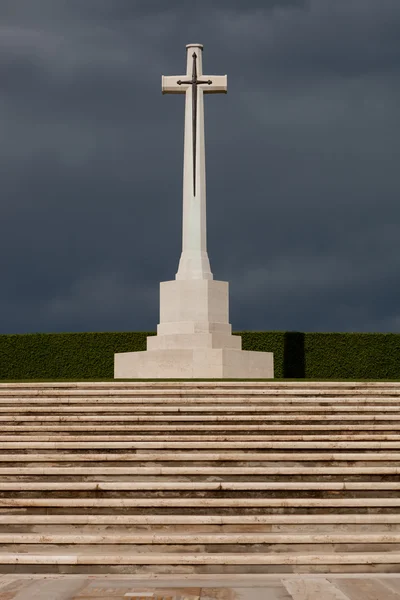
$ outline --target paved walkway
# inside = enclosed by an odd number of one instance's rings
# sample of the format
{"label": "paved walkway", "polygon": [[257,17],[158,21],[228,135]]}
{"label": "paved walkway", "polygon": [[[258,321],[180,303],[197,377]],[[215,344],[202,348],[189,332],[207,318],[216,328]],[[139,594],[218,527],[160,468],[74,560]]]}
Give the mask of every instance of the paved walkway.
{"label": "paved walkway", "polygon": [[400,600],[400,575],[381,574],[376,576],[362,575],[286,575],[281,577],[274,575],[200,576],[162,576],[145,578],[141,576],[55,575],[16,575],[0,575],[0,600],[166,600]]}

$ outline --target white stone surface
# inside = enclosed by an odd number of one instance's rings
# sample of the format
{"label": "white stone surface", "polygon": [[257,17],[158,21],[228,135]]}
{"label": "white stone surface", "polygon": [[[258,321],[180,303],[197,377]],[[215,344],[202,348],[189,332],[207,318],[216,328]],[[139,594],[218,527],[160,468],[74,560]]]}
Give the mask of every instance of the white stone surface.
{"label": "white stone surface", "polygon": [[[229,319],[228,298],[228,290],[229,284],[225,282],[205,279],[206,280],[174,280],[160,283],[160,323],[157,333],[163,334],[163,323],[185,323],[189,322],[201,324],[199,328],[189,328],[186,333],[213,331],[213,324],[228,324]],[[176,333],[182,331],[174,329]]]}
{"label": "white stone surface", "polygon": [[249,378],[273,378],[273,354],[265,352],[254,352],[228,348],[189,348],[187,349],[176,349],[150,350],[142,352],[131,352],[115,354],[114,375],[115,379],[128,378]]}
{"label": "white stone surface", "polygon": [[310,577],[306,578],[300,578],[296,581],[295,579],[282,579],[282,582],[293,598],[293,600],[351,600],[351,598],[345,594],[326,579],[322,578],[315,578]]}
{"label": "white stone surface", "polygon": [[85,581],[84,577],[80,578],[72,578],[63,581],[61,586],[57,579],[46,579],[44,575],[42,580],[31,581],[27,587],[17,592],[15,596],[13,595],[7,597],[16,600],[73,600],[85,585]]}
{"label": "white stone surface", "polygon": [[[399,597],[400,579],[399,574],[386,574],[372,575],[354,573],[338,574],[330,573],[307,575],[309,574],[259,574],[255,573],[223,575],[185,574],[106,574],[86,575],[66,574],[24,574],[16,573],[12,577],[7,575],[1,577],[0,588],[6,588],[5,592],[10,600],[76,600],[80,597],[108,600],[112,597],[119,600],[130,592],[142,597],[150,593],[159,598],[160,596],[195,600],[199,598],[226,600],[233,598],[240,600],[344,600],[395,600]],[[346,593],[342,592],[338,586],[345,586]],[[81,591],[77,597],[75,586]]]}
{"label": "white stone surface", "polygon": [[[12,576],[5,575],[0,578],[0,589],[5,588],[8,600],[77,600],[78,597],[108,600],[112,597],[119,600],[131,592],[143,598],[150,593],[156,597],[164,596],[194,600],[200,598],[226,600],[233,598],[240,600],[344,600],[395,600],[399,597],[400,579],[398,574],[379,573],[379,576],[362,573],[330,574],[259,574],[255,573],[239,574],[159,574],[98,574],[94,575],[58,574],[23,574],[17,573]],[[339,586],[345,587],[346,592],[340,591]]]}
{"label": "white stone surface", "polygon": [[160,322],[157,328],[157,335],[147,337],[147,351],[137,352],[117,353],[114,357],[114,378],[165,378],[274,378],[273,353],[241,351],[241,337],[232,335],[232,328],[229,322],[229,283],[207,279],[189,279],[187,280],[173,280],[160,283]]}
{"label": "white stone surface", "polygon": [[[231,326],[228,321],[228,283],[223,281],[207,280],[174,280],[160,283],[160,322],[157,328],[157,336],[148,336],[147,341],[147,350],[175,350],[207,348],[213,349],[228,348],[241,349],[241,338],[231,334]],[[186,371],[188,367],[183,367]]]}
{"label": "white stone surface", "polygon": [[149,336],[147,342],[147,347],[148,351],[153,350],[184,349],[209,348],[215,349],[226,348],[230,348],[241,349],[241,337],[216,332],[218,333],[209,333],[177,334],[158,336]]}
{"label": "white stone surface", "polygon": [[[22,553],[0,552],[0,564],[5,565],[98,565],[228,565],[351,565],[387,564],[388,559],[387,552],[357,552],[352,553],[338,552],[320,554],[293,552],[278,552],[274,554],[258,553],[251,554],[239,553],[217,553],[211,552],[185,553],[125,553],[96,553],[92,552],[82,553],[68,551],[68,553],[36,553]],[[389,554],[391,564],[400,564],[400,553],[394,552]]]}
{"label": "white stone surface", "polygon": [[[202,64],[203,45],[199,44],[187,44],[187,66],[185,75],[162,77],[162,94],[185,94],[184,158],[183,181],[183,210],[182,233],[183,238],[182,251],[176,278],[185,280],[190,279],[213,279],[207,252],[206,217],[206,188],[205,155],[204,110],[203,93],[227,93],[227,76],[203,75]],[[197,116],[196,139],[196,196],[193,187],[193,155],[192,96],[194,87],[197,88]],[[186,84],[178,85],[178,81],[188,81],[192,79],[193,58],[196,52],[197,76],[200,81],[212,80],[211,85],[201,84],[197,86]]]}

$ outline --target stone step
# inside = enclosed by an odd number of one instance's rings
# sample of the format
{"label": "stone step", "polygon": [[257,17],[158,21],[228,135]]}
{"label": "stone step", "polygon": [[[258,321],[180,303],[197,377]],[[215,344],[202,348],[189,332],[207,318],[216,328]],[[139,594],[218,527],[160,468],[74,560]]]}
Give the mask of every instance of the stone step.
{"label": "stone step", "polygon": [[10,497],[0,498],[0,507],[38,507],[89,508],[117,508],[154,507],[174,508],[178,507],[186,509],[193,507],[198,508],[231,507],[236,509],[240,507],[261,508],[310,508],[339,507],[366,508],[377,507],[381,508],[390,507],[400,509],[400,499],[384,497],[376,498],[331,498],[269,498],[206,498],[202,497],[199,505],[199,497],[184,497],[160,498],[156,497],[122,498],[60,498],[47,495],[43,498],[20,498]]}
{"label": "stone step", "polygon": [[188,382],[134,382],[0,386],[0,464],[0,572],[62,572],[169,573],[292,572],[297,569],[306,572],[377,572],[399,571],[400,555],[400,450],[400,385],[319,384],[267,382]]}
{"label": "stone step", "polygon": [[279,481],[265,482],[243,481],[238,482],[226,481],[161,481],[155,481],[65,481],[61,482],[37,481],[14,481],[0,482],[0,492],[9,491],[19,491],[23,492],[36,491],[62,491],[66,493],[73,491],[111,491],[122,490],[127,491],[150,490],[159,492],[164,491],[177,491],[181,490],[194,491],[256,491],[281,490],[287,492],[295,490],[312,490],[321,491],[339,490],[344,491],[367,490],[400,490],[400,482],[386,481],[306,481]]}
{"label": "stone step", "polygon": [[97,475],[106,476],[128,475],[133,476],[203,476],[207,475],[234,476],[252,475],[267,476],[326,476],[339,475],[344,477],[356,475],[370,475],[377,476],[400,475],[400,466],[384,467],[348,467],[344,466],[312,467],[307,466],[293,467],[220,467],[213,466],[207,467],[188,466],[182,467],[87,467],[47,467],[14,467],[0,468],[0,476],[39,476],[43,477],[58,476],[80,476],[84,475],[91,476]]}
{"label": "stone step", "polygon": [[284,564],[305,565],[313,564],[318,565],[343,564],[361,565],[380,564],[400,564],[400,552],[352,552],[346,553],[342,552],[310,553],[257,553],[252,554],[244,553],[225,553],[221,554],[213,553],[154,553],[148,554],[140,553],[134,554],[130,553],[122,554],[91,553],[79,554],[70,552],[61,554],[47,554],[43,552],[38,554],[0,552],[0,564],[20,564],[31,565],[44,564],[49,565],[53,564],[70,565],[124,565],[169,564],[194,565],[199,564],[222,565],[280,565]]}
{"label": "stone step", "polygon": [[[184,448],[203,449],[207,448],[224,449],[240,448],[245,449],[253,448],[258,449],[283,448],[314,449],[317,444],[313,441],[246,441],[242,442],[236,441],[227,442],[221,441],[216,442],[200,441],[177,441],[159,442],[150,441],[86,441],[28,441],[23,443],[24,449],[32,448],[43,449],[93,449],[97,448],[106,449],[122,448],[129,449],[177,449]],[[349,449],[365,448],[374,449],[395,449],[400,448],[400,441],[318,441],[318,448]],[[0,449],[21,449],[21,442],[0,442]]]}
{"label": "stone step", "polygon": [[359,534],[352,533],[348,534],[343,533],[335,534],[311,534],[245,533],[203,534],[199,533],[187,535],[183,534],[115,534],[111,535],[53,534],[48,535],[21,533],[17,534],[6,534],[0,533],[0,545],[19,544],[69,544],[74,545],[111,544],[130,545],[135,544],[162,545],[231,544],[333,544],[400,544],[400,534],[383,533]]}
{"label": "stone step", "polygon": [[0,391],[2,395],[61,395],[98,395],[102,396],[125,395],[183,395],[230,394],[274,394],[331,393],[338,394],[345,393],[362,394],[385,393],[394,395],[400,391],[399,382],[379,382],[372,383],[364,382],[314,382],[310,381],[296,382],[243,382],[231,382],[223,381],[188,383],[190,382],[148,382],[127,382],[119,386],[111,383],[102,386],[94,382],[83,382],[65,386],[57,385],[47,386],[43,383],[10,384],[0,383]]}
{"label": "stone step", "polygon": [[[29,526],[14,525],[0,526],[0,534],[18,536],[27,534],[45,537],[56,535],[71,536],[71,541],[63,545],[65,551],[65,546],[70,545],[72,549],[74,544],[72,537],[85,536],[113,536],[117,537],[122,535],[137,536],[169,536],[184,535],[190,540],[199,535],[271,535],[305,536],[316,535],[381,535],[400,535],[400,525],[395,523],[381,524],[377,523],[359,524],[313,523],[315,524],[243,525],[212,525],[202,524],[150,526],[101,524],[83,525],[64,524],[60,525],[48,524],[37,524]],[[390,542],[369,542],[367,544],[355,542],[347,545],[347,542],[335,542],[335,545],[346,543],[346,551],[358,551],[362,549],[378,549],[378,545],[383,549],[392,550],[396,549],[400,550],[400,544],[393,542],[391,547],[387,546]],[[20,542],[0,544],[0,550],[11,551],[33,551],[33,545],[20,540]],[[283,551],[283,545],[287,545],[289,552],[292,547],[291,543],[285,544],[281,542],[267,550],[276,551]],[[250,544],[244,550],[260,552],[259,544]],[[243,551],[234,544],[228,544],[233,546],[229,551]],[[85,544],[88,550],[95,550],[90,543]],[[35,550],[41,548],[41,543],[34,543]],[[160,547],[152,546],[150,551],[159,551]],[[61,546],[61,543],[52,543],[53,546]],[[309,547],[313,550],[314,541]],[[165,545],[167,551],[172,550]],[[142,546],[141,551],[147,551]],[[318,549],[322,549],[322,543]],[[179,549],[173,548],[174,552]],[[198,546],[194,549],[199,550]]]}
{"label": "stone step", "polygon": [[14,406],[17,404],[37,406],[56,405],[64,406],[71,405],[87,405],[100,406],[110,404],[124,406],[138,406],[145,404],[152,406],[173,406],[177,404],[188,406],[201,406],[208,407],[209,405],[240,406],[244,404],[250,406],[254,405],[269,406],[302,406],[323,405],[330,406],[341,405],[346,406],[385,405],[400,406],[400,394],[396,396],[364,396],[357,395],[353,396],[345,395],[339,397],[335,396],[317,396],[311,393],[305,396],[286,397],[258,395],[249,396],[245,393],[241,396],[211,397],[183,397],[179,396],[173,397],[132,397],[128,396],[122,397],[118,395],[114,397],[107,396],[103,397],[91,396],[56,396],[52,397],[32,396],[10,396],[0,395],[0,405]]}
{"label": "stone step", "polygon": [[6,432],[10,431],[17,432],[24,431],[28,432],[37,431],[50,432],[54,431],[59,432],[115,432],[137,432],[148,431],[158,437],[163,432],[176,432],[180,433],[184,432],[213,431],[220,433],[231,432],[231,431],[243,433],[250,431],[260,432],[261,431],[299,431],[314,432],[325,431],[366,431],[370,432],[381,431],[400,431],[400,424],[380,425],[373,423],[366,423],[362,425],[357,424],[345,425],[347,424],[336,425],[328,424],[320,425],[316,424],[288,425],[277,425],[273,424],[265,425],[250,425],[246,424],[238,425],[161,425],[100,425],[88,423],[87,425],[1,425],[1,431]]}
{"label": "stone step", "polygon": [[167,379],[151,380],[146,379],[142,380],[131,380],[125,381],[121,380],[99,381],[63,381],[41,382],[0,382],[1,389],[44,389],[49,388],[60,389],[134,389],[138,388],[145,389],[161,388],[160,389],[178,388],[176,389],[214,387],[218,388],[243,387],[289,388],[304,387],[352,387],[356,388],[369,387],[399,387],[399,381],[381,381],[336,380],[332,379],[316,381],[312,380],[285,380],[281,381],[264,379],[247,381],[239,379],[209,379],[185,379],[174,381]]}
{"label": "stone step", "polygon": [[306,461],[317,462],[321,461],[328,462],[354,462],[358,461],[365,462],[369,461],[381,463],[388,461],[400,461],[400,453],[383,452],[333,453],[322,452],[302,453],[284,452],[280,453],[236,452],[231,452],[220,453],[200,452],[190,452],[148,453],[142,452],[134,453],[56,453],[0,454],[0,463],[9,462],[27,462],[31,463],[40,462],[85,462],[89,461],[102,462],[137,462],[178,461],[186,463],[191,461],[212,462],[219,461],[252,462],[266,462],[279,461],[302,462]]}
{"label": "stone step", "polygon": [[400,523],[400,512],[387,514],[315,514],[289,515],[285,514],[247,515],[229,515],[155,514],[149,515],[141,514],[137,515],[105,514],[17,514],[9,513],[0,515],[0,525],[55,525],[94,526],[109,525],[126,527],[130,525],[159,525],[164,527],[171,526],[199,526],[233,526],[237,527],[271,525],[292,526],[335,525],[345,524],[353,526],[360,525],[366,525],[393,526]]}
{"label": "stone step", "polygon": [[[89,435],[84,434],[78,435],[67,434],[65,435],[55,433],[48,435],[24,435],[18,436],[19,441],[24,444],[26,442],[77,441],[85,443],[94,441],[105,442],[130,441],[152,441],[156,438],[158,442],[180,441],[181,442],[189,441],[228,442],[281,441],[357,441],[361,440],[370,441],[400,441],[400,434],[372,434],[367,432],[362,434],[312,435],[313,434],[295,435],[276,435],[272,434],[260,435],[197,435],[160,435],[156,436],[150,435],[135,435],[127,433],[122,435],[103,435],[99,434]],[[15,441],[15,435],[0,435],[0,442]]]}
{"label": "stone step", "polygon": [[335,421],[341,422],[346,421],[363,423],[368,422],[374,423],[378,420],[393,421],[393,424],[399,424],[400,417],[395,414],[387,415],[383,414],[355,415],[344,414],[330,415],[292,415],[288,414],[270,415],[223,415],[225,416],[199,415],[195,416],[189,415],[144,415],[138,416],[126,415],[122,414],[116,415],[66,415],[61,417],[52,415],[25,415],[16,416],[14,415],[0,416],[0,421],[14,423],[36,422],[36,423],[59,422],[90,422],[94,421],[107,422],[112,422],[119,421],[123,423],[129,422],[150,423],[155,421],[176,423],[180,425],[182,421],[190,423],[214,422],[217,423],[231,423],[255,421],[259,424],[265,421],[302,421],[306,424],[312,421],[320,421],[324,422]]}
{"label": "stone step", "polygon": [[95,404],[84,404],[64,405],[54,404],[45,406],[32,404],[0,406],[0,413],[36,413],[57,411],[59,413],[98,412],[98,414],[119,412],[136,414],[141,412],[183,414],[199,413],[212,416],[216,413],[242,413],[247,414],[259,413],[273,416],[277,419],[281,415],[292,413],[293,415],[312,412],[324,414],[357,413],[376,413],[389,412],[395,414],[400,421],[399,406],[387,405],[368,406],[360,405],[333,405],[323,406],[313,405],[309,406],[297,405],[279,405],[279,409],[273,405],[244,405],[240,404],[208,405],[207,406],[178,404],[174,405],[156,404],[158,405],[140,404],[135,405],[128,403],[122,405],[110,403],[99,406]]}
{"label": "stone step", "polygon": [[345,385],[339,386],[334,384],[325,386],[317,385],[313,386],[311,382],[283,387],[262,384],[258,386],[250,383],[247,387],[242,381],[242,385],[221,385],[217,383],[211,386],[201,384],[198,386],[174,387],[162,385],[154,386],[149,382],[143,387],[126,386],[119,388],[115,386],[104,388],[93,386],[89,387],[81,385],[75,388],[41,387],[10,387],[0,384],[0,396],[21,397],[31,396],[36,397],[66,397],[70,396],[119,397],[176,397],[182,396],[189,397],[220,396],[218,397],[243,395],[250,396],[275,396],[328,395],[342,395],[347,394],[355,396],[366,395],[380,395],[395,396],[400,393],[400,387],[398,382],[393,386],[361,386],[357,384],[353,386]]}
{"label": "stone step", "polygon": [[[101,536],[106,535],[119,536],[123,535],[138,536],[144,535],[153,536],[185,535],[189,540],[198,535],[267,535],[271,534],[278,535],[302,536],[317,535],[382,535],[400,535],[400,525],[396,523],[380,524],[381,523],[352,524],[322,523],[298,524],[240,525],[217,525],[197,524],[152,526],[134,525],[95,524],[85,525],[63,524],[59,525],[49,524],[36,524],[28,526],[14,525],[0,526],[0,532],[9,535],[35,535],[39,536],[60,535],[76,536],[89,535]],[[32,547],[25,546],[25,542],[20,541],[18,548],[16,542],[4,549],[8,551],[21,550],[24,544],[24,551],[32,552]],[[383,545],[387,542],[370,542],[368,544],[370,548],[378,543]],[[359,545],[355,547],[349,547],[345,549],[351,551],[361,549]],[[252,550],[260,551],[260,548],[253,548],[257,545],[252,543]],[[400,551],[400,545],[397,541],[396,546]],[[91,544],[86,544],[90,550]],[[361,543],[365,549],[366,544]],[[38,548],[41,544],[35,544]],[[334,542],[341,544],[345,542]],[[280,547],[279,552],[284,548]],[[354,541],[354,545],[359,543]],[[153,547],[153,551],[158,549]]]}

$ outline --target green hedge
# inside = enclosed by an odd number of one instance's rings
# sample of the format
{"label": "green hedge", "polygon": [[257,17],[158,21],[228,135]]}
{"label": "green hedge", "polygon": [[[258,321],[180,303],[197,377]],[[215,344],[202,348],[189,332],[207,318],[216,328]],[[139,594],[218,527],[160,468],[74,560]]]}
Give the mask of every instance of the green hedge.
{"label": "green hedge", "polygon": [[[256,332],[247,331],[235,333],[242,336],[243,350],[269,351],[274,352],[275,378],[340,379],[400,379],[400,334],[362,333],[313,333],[291,332]],[[51,333],[0,335],[0,380],[37,379],[113,379],[113,357],[116,352],[138,351],[146,349],[146,335],[155,335],[155,332],[106,332],[102,333]]]}
{"label": "green hedge", "polygon": [[0,335],[0,379],[91,379],[114,378],[114,352],[138,351],[146,349],[146,335],[154,335],[154,332],[101,332],[97,333],[44,333],[30,334]]}

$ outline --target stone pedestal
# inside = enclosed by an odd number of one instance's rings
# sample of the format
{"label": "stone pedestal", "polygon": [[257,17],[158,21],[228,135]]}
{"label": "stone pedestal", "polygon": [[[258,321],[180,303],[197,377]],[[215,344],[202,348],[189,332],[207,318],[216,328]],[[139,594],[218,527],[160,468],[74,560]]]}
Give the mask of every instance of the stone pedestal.
{"label": "stone pedestal", "polygon": [[194,280],[174,280],[160,283],[160,322],[157,328],[157,335],[147,337],[147,351],[119,353],[115,354],[114,377],[119,378],[273,378],[273,354],[268,352],[241,351],[241,336],[233,336],[229,322],[229,295],[227,282],[203,279]]}

